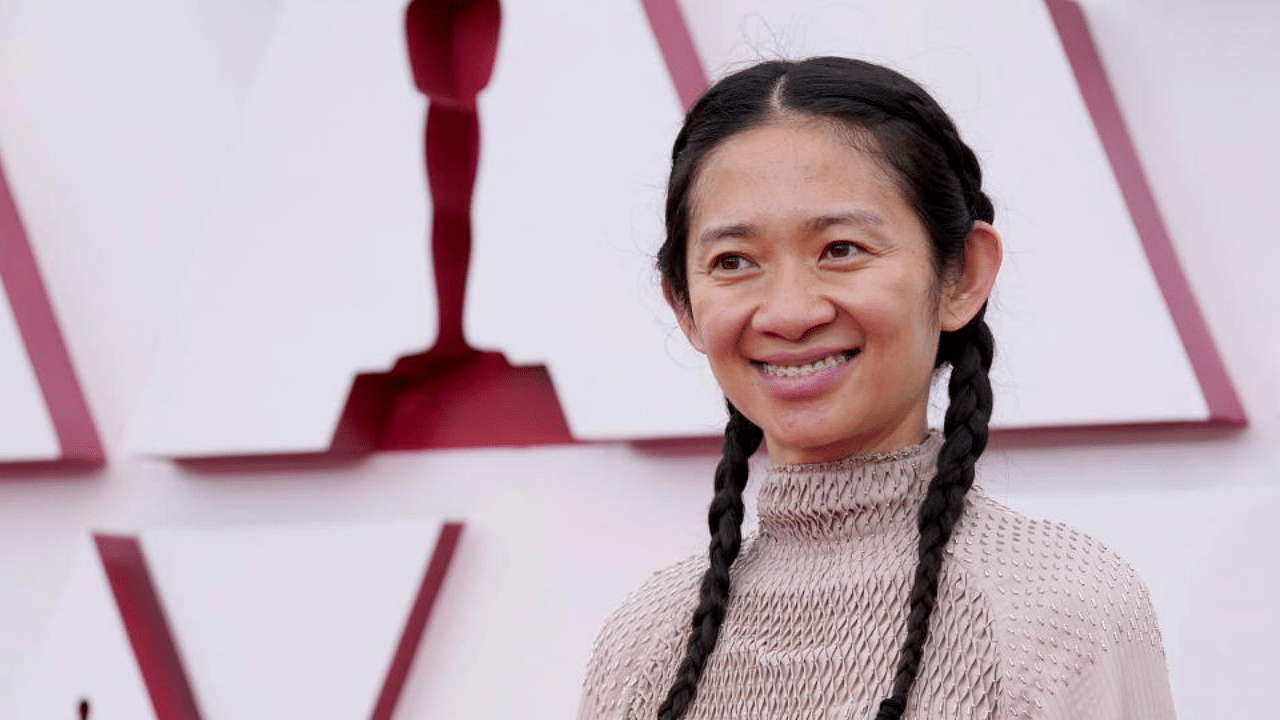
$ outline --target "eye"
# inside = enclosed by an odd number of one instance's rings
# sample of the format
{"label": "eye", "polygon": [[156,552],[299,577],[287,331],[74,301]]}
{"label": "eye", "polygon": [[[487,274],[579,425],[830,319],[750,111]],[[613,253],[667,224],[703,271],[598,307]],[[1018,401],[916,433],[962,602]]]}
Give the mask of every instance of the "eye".
{"label": "eye", "polygon": [[823,252],[823,259],[840,260],[850,259],[855,256],[860,252],[860,248],[851,242],[835,242],[827,245]]}
{"label": "eye", "polygon": [[716,256],[711,262],[711,270],[718,271],[732,272],[745,269],[751,266],[751,262],[744,255],[733,253],[727,253]]}

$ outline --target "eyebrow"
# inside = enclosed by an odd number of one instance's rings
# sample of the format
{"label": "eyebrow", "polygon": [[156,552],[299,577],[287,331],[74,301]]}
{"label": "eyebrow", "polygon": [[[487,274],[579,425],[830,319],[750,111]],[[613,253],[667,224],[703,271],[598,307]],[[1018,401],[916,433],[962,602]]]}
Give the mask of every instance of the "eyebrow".
{"label": "eyebrow", "polygon": [[815,218],[809,222],[809,228],[816,233],[835,225],[847,224],[859,226],[874,225],[882,225],[885,221],[882,217],[872,212],[864,210],[856,210],[856,211],[826,215]]}
{"label": "eyebrow", "polygon": [[[824,215],[811,219],[806,225],[811,232],[820,232],[830,227],[843,224],[859,226],[874,225],[882,225],[885,221],[881,216],[865,210],[854,211]],[[748,222],[709,227],[697,236],[696,244],[701,244],[728,237],[753,237],[757,231],[756,226]]]}
{"label": "eyebrow", "polygon": [[730,225],[716,226],[708,228],[699,234],[696,242],[700,245],[706,243],[728,237],[750,237],[754,235],[756,231],[755,226],[748,223],[739,223]]}

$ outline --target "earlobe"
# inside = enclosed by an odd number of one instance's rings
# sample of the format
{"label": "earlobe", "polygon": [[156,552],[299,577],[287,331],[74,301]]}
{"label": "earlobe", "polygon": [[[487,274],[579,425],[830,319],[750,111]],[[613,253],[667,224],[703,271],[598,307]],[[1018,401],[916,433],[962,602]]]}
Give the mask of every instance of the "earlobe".
{"label": "earlobe", "polygon": [[970,321],[989,298],[1002,261],[1002,241],[994,227],[987,222],[977,221],[965,241],[965,265],[949,284],[944,296],[940,317],[942,330],[949,331],[958,330]]}

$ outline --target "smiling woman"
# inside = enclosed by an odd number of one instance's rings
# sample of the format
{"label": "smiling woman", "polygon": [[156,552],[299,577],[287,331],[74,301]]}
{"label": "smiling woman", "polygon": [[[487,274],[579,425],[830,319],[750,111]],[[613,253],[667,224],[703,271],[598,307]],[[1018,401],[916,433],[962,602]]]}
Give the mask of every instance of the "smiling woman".
{"label": "smiling woman", "polygon": [[[1002,254],[976,157],[932,98],[913,82],[883,67],[837,57],[805,61],[763,63],[720,80],[692,108],[675,143],[667,206],[667,238],[658,256],[664,290],[688,339],[707,359],[728,401],[729,417],[709,515],[710,557],[693,559],[656,575],[610,618],[596,643],[580,718],[721,718],[773,720],[827,718],[1172,718],[1161,640],[1142,582],[1120,558],[1079,532],[1019,516],[972,488],[976,462],[985,448],[993,399],[988,377],[995,344],[983,317]],[[744,545],[741,533],[749,458],[764,442],[773,465],[759,496],[759,533]],[[950,366],[949,404],[941,434],[926,427],[930,379],[942,366]]]}

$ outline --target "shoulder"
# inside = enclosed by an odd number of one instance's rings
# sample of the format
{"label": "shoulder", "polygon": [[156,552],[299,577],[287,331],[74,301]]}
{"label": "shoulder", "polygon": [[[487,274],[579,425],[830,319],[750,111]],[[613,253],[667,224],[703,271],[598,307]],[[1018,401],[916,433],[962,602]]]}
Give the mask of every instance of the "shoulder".
{"label": "shoulder", "polygon": [[[991,611],[999,650],[1001,683],[1008,702],[1031,716],[1033,708],[1051,707],[1083,692],[1098,701],[1096,683],[1115,684],[1121,677],[1102,678],[1122,663],[1121,674],[1134,673],[1134,680],[1149,679],[1167,689],[1162,640],[1147,589],[1135,569],[1119,554],[1088,535],[1062,523],[1031,519],[977,492],[953,540],[953,558],[971,582],[982,586]],[[1132,717],[1164,717],[1163,713],[1136,714]],[[1130,699],[1118,695],[1109,701],[1125,703]]]}
{"label": "shoulder", "polygon": [[976,491],[967,514],[957,531],[953,546],[957,561],[974,572],[981,572],[985,585],[994,591],[1005,609],[1023,609],[1042,619],[1060,618],[1060,624],[1072,625],[1082,620],[1096,621],[1100,633],[1134,635],[1158,644],[1160,640],[1145,585],[1133,567],[1116,552],[1090,536],[1063,523],[1029,518]]}
{"label": "shoulder", "polygon": [[654,697],[673,668],[687,633],[683,631],[697,602],[697,587],[706,564],[705,556],[694,556],[657,572],[632,593],[606,619],[596,639],[585,679],[579,717],[583,720],[629,717],[632,705],[640,698]]}

